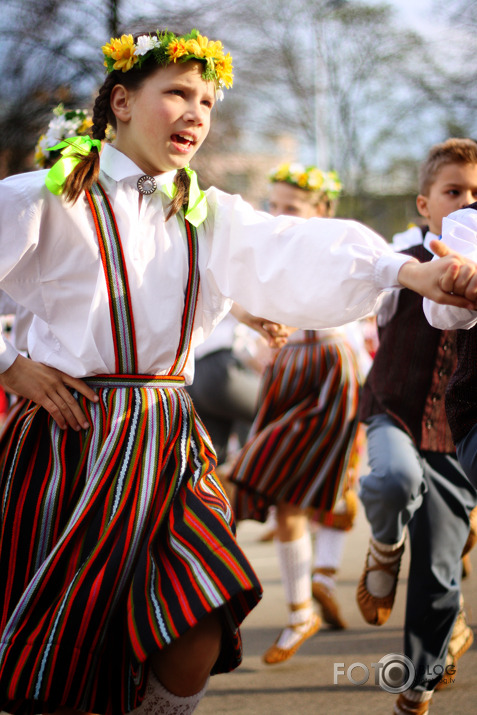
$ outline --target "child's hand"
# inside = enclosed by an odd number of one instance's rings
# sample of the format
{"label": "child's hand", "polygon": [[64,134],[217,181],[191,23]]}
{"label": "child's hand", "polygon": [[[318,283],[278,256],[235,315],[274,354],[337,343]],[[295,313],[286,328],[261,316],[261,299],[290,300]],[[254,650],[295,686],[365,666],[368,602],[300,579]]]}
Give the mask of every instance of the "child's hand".
{"label": "child's hand", "polygon": [[269,347],[276,349],[283,347],[287,343],[289,335],[297,329],[281,324],[257,318],[256,319],[260,324],[260,331],[267,340]]}
{"label": "child's hand", "polygon": [[459,295],[464,296],[472,303],[474,308],[477,301],[477,264],[472,260],[454,251],[441,241],[433,240],[430,245],[432,250],[437,256],[442,257],[448,256],[455,259],[459,264],[458,273],[454,276],[450,274],[444,275],[441,281],[441,286],[444,291],[451,292],[455,295]]}
{"label": "child's hand", "polygon": [[477,309],[477,264],[450,249],[439,241],[432,241],[431,248],[440,259],[424,263],[420,263],[414,260],[405,263],[401,268],[398,275],[399,282],[404,286],[440,304],[446,304],[469,309]]}
{"label": "child's hand", "polygon": [[60,371],[19,355],[11,366],[4,372],[0,374],[0,385],[7,391],[30,399],[47,410],[62,430],[69,426],[76,430],[90,426],[84,413],[68,388],[73,388],[90,400],[96,402],[98,398],[95,392],[81,379],[74,378]]}
{"label": "child's hand", "polygon": [[254,330],[264,337],[269,347],[274,348],[279,348],[286,344],[288,337],[295,329],[265,319],[254,316],[236,303],[234,303],[231,312],[234,317],[238,320]]}

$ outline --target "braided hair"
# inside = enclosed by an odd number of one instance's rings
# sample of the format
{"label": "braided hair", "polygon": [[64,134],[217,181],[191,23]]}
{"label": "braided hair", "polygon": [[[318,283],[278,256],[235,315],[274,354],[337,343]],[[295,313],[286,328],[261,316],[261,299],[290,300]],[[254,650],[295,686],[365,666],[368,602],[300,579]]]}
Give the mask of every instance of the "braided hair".
{"label": "braided hair", "polygon": [[[100,88],[93,109],[93,122],[91,130],[91,138],[103,141],[106,136],[106,131],[109,123],[116,130],[116,118],[111,109],[110,100],[112,89],[117,84],[121,84],[131,91],[138,90],[147,78],[159,70],[157,63],[153,60],[143,64],[140,70],[133,69],[126,73],[115,70],[108,74],[103,84]],[[98,178],[100,166],[100,158],[98,149],[94,146],[87,155],[77,155],[79,162],[66,179],[63,190],[63,194],[67,201],[75,203],[83,191],[89,191]],[[166,220],[168,220],[188,204],[190,181],[185,169],[179,169],[176,174],[174,180],[177,190],[170,204]]]}

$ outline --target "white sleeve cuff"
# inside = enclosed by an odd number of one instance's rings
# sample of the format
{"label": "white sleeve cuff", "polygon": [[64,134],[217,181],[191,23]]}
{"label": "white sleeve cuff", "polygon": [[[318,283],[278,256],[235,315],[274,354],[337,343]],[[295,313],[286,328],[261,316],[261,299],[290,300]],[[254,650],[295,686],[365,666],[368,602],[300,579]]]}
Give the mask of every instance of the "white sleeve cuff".
{"label": "white sleeve cuff", "polygon": [[407,262],[416,260],[407,255],[395,253],[386,253],[379,257],[375,265],[375,280],[379,289],[383,290],[397,288],[403,288],[398,279],[398,274],[402,266]]}
{"label": "white sleeve cuff", "polygon": [[4,372],[11,366],[18,356],[19,352],[15,349],[11,343],[3,339],[0,334],[0,373]]}

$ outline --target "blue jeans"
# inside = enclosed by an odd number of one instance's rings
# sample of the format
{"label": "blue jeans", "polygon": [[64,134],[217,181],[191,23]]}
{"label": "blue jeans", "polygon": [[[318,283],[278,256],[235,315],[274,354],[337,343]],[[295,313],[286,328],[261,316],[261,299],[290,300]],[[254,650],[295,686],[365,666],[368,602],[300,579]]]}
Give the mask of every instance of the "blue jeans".
{"label": "blue jeans", "polygon": [[437,666],[444,667],[448,644],[459,608],[461,556],[469,531],[469,514],[476,504],[476,492],[456,458],[450,455],[418,450],[411,437],[386,415],[382,414],[369,419],[367,432],[369,464],[372,471],[360,480],[360,495],[374,538],[388,544],[399,541],[407,525],[409,533],[411,551],[404,631],[405,654],[413,661],[416,673],[415,689],[432,690],[438,678],[433,675],[439,672]]}
{"label": "blue jeans", "polygon": [[477,489],[477,425],[475,425],[457,445],[457,455],[460,463],[464,471],[471,482]]}

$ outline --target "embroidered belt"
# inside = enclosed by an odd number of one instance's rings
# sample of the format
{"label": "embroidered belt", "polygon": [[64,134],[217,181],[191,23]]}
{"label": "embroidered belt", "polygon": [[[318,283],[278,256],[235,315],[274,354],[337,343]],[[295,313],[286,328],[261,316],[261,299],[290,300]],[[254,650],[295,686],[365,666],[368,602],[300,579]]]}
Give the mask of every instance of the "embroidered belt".
{"label": "embroidered belt", "polygon": [[176,388],[185,386],[185,379],[183,375],[172,376],[168,375],[133,375],[125,374],[123,375],[96,375],[85,378],[84,380],[90,387],[126,387],[143,387],[166,388]]}

